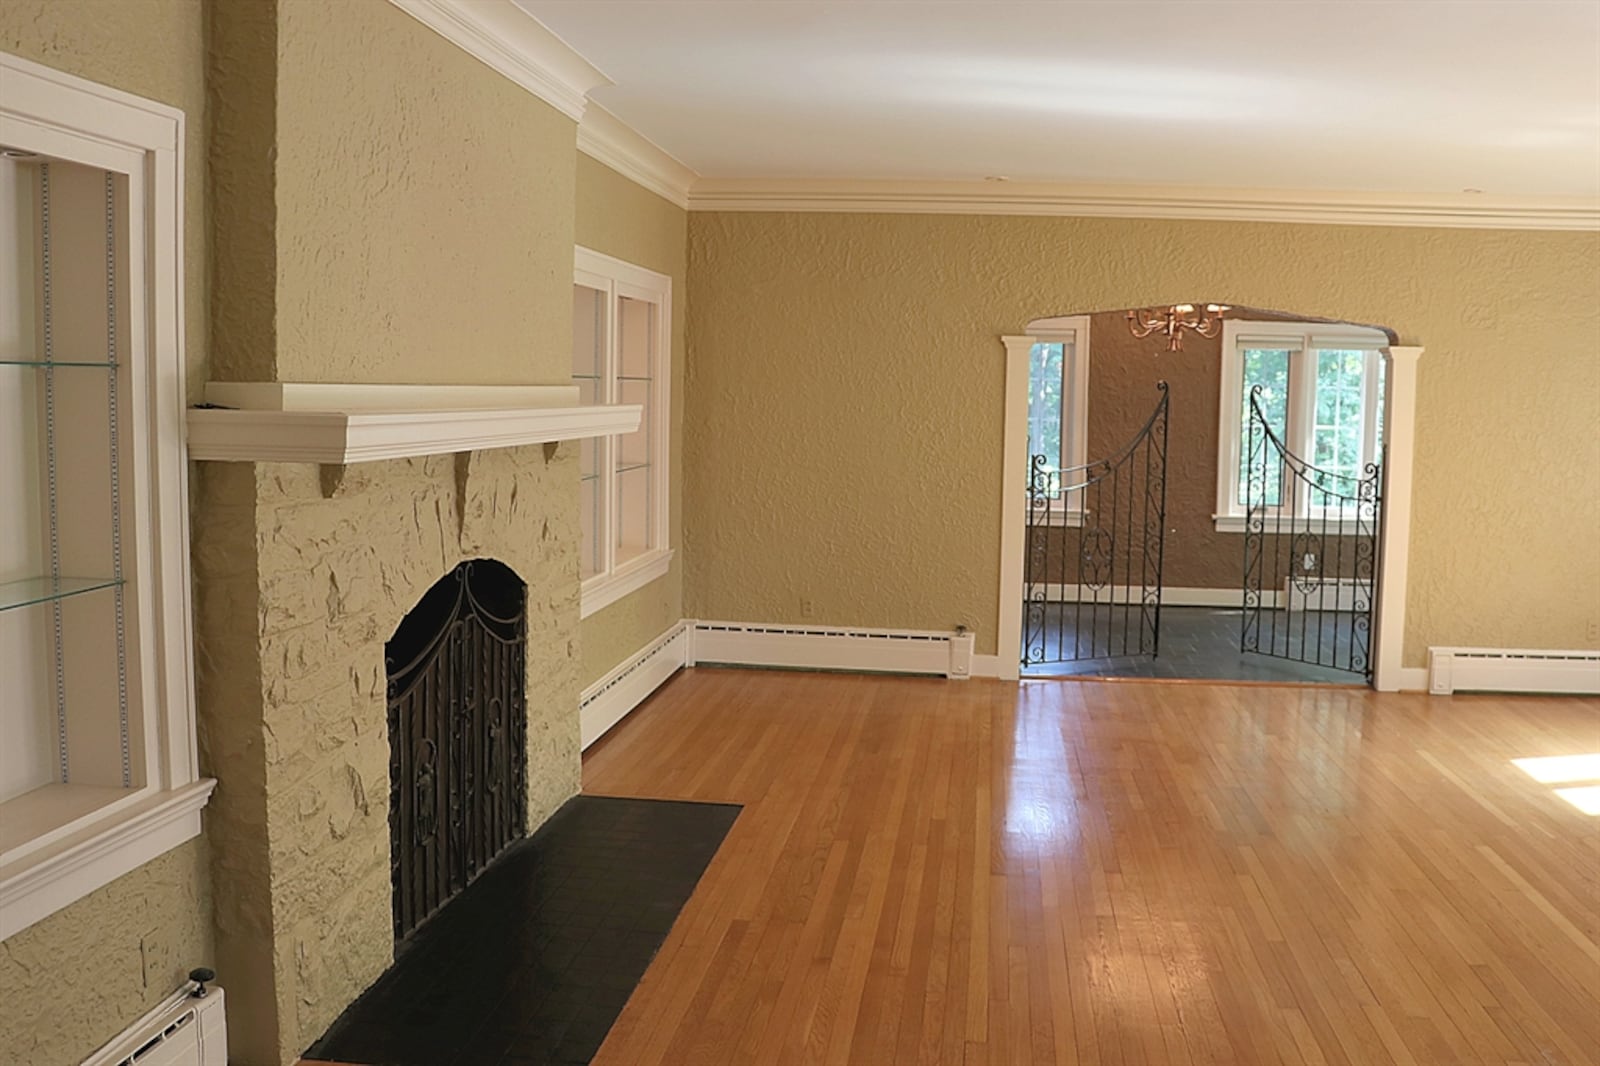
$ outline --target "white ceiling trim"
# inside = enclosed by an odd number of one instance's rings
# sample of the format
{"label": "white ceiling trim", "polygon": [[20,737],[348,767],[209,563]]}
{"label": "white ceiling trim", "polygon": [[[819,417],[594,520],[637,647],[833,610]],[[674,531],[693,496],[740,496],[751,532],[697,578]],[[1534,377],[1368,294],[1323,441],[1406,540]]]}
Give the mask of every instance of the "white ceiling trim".
{"label": "white ceiling trim", "polygon": [[683,209],[689,206],[691,187],[698,177],[697,173],[646,138],[598,104],[591,102],[580,123],[577,135],[577,149]]}
{"label": "white ceiling trim", "polygon": [[1465,194],[1428,196],[1320,191],[1055,184],[1047,183],[726,179],[701,178],[690,188],[689,209],[695,211],[973,214],[1246,221],[1421,227],[1600,231],[1600,202],[1575,199],[1518,199]]}
{"label": "white ceiling trim", "polygon": [[547,27],[509,0],[391,0],[395,5],[504,76],[573,119],[582,119],[587,103],[587,94],[597,87],[613,84],[608,77]]}

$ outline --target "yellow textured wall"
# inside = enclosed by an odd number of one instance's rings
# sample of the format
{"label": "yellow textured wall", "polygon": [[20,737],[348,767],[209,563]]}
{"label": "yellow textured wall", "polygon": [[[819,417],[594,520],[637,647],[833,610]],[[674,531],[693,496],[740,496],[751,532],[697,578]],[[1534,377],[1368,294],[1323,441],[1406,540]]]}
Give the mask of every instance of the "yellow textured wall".
{"label": "yellow textured wall", "polygon": [[[0,1047],[7,1062],[42,1066],[76,1062],[173,991],[192,967],[213,963],[210,883],[204,837],[168,853],[0,943]],[[185,217],[187,376],[194,397],[206,373],[206,284],[203,23],[201,0],[148,0],[135,4],[112,0],[0,0],[0,50],[183,109],[186,114]]]}
{"label": "yellow textured wall", "polygon": [[571,256],[576,124],[386,0],[279,0],[276,174],[277,380],[472,384],[566,383],[570,380]]}
{"label": "yellow textured wall", "polygon": [[682,541],[684,366],[687,212],[582,153],[577,155],[575,221],[577,244],[672,277],[671,372],[671,491],[669,544],[678,550],[666,575],[582,621],[582,685],[589,685],[683,617],[683,574]]}
{"label": "yellow textured wall", "polygon": [[980,651],[994,652],[998,602],[1003,349],[997,338],[1042,315],[1205,299],[1385,325],[1428,350],[1422,358],[1405,662],[1420,666],[1430,644],[1593,648],[1585,628],[1600,610],[1600,436],[1600,308],[1592,298],[1600,271],[1600,234],[1015,217],[698,213],[690,216],[686,502],[686,611],[696,617],[799,622],[799,598],[811,598],[816,622],[887,626],[975,626]]}

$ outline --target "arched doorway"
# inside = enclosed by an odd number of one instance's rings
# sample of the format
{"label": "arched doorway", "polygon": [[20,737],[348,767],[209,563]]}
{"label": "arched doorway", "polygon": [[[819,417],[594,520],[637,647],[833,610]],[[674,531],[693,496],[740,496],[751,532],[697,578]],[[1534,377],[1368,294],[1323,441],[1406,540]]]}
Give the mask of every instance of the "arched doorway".
{"label": "arched doorway", "polygon": [[[1383,329],[1252,308],[1229,308],[1209,338],[1184,337],[1182,350],[1171,351],[1165,337],[1136,338],[1123,311],[1034,320],[1024,334],[1006,337],[1007,368],[999,643],[1002,676],[1025,660],[1027,571],[1036,542],[1028,533],[1030,464],[1039,454],[1055,455],[1056,440],[1031,448],[1040,421],[1028,417],[1042,350],[1067,339],[1061,398],[1072,407],[1063,414],[1059,470],[1095,458],[1115,457],[1148,416],[1157,380],[1172,382],[1171,511],[1166,528],[1168,563],[1158,606],[1165,621],[1228,609],[1227,640],[1235,656],[1245,645],[1241,613],[1247,597],[1244,567],[1247,511],[1244,446],[1250,384],[1249,373],[1276,372],[1277,394],[1266,398],[1289,464],[1310,478],[1296,500],[1303,513],[1273,511],[1268,532],[1302,542],[1296,568],[1278,543],[1279,563],[1269,576],[1258,564],[1255,577],[1267,611],[1294,610],[1297,624],[1307,621],[1307,605],[1322,607],[1323,623],[1340,622],[1337,656],[1331,636],[1318,644],[1313,626],[1291,646],[1258,640],[1251,654],[1327,668],[1310,680],[1361,679],[1370,668],[1377,687],[1397,687],[1401,636],[1417,348],[1402,347]],[[1328,474],[1362,473],[1370,462],[1382,472],[1369,487],[1393,503],[1379,519],[1370,506],[1358,530],[1359,478],[1349,480],[1349,515],[1338,514]],[[1063,599],[1148,606],[1149,590],[1127,582],[1105,591],[1068,592]],[[1315,403],[1319,387],[1335,402],[1340,384],[1354,399],[1335,417]],[[1356,539],[1363,533],[1372,551],[1358,574]],[[1372,596],[1361,604],[1354,599],[1358,577],[1370,583]],[[1350,622],[1358,612],[1363,616],[1353,643]],[[1293,677],[1274,666],[1262,678]],[[1122,527],[1137,535],[1137,522]]]}

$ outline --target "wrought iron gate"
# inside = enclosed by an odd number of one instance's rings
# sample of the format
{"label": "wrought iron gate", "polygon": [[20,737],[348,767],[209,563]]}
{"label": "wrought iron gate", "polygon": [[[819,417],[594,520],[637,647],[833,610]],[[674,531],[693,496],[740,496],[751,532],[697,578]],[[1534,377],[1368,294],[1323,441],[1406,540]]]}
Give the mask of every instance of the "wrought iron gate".
{"label": "wrought iron gate", "polygon": [[1070,469],[1053,469],[1047,455],[1031,456],[1024,575],[1022,666],[1158,654],[1165,522],[1169,393],[1167,383],[1159,382],[1159,400],[1147,421],[1124,447],[1109,458]]}
{"label": "wrought iron gate", "polygon": [[1241,650],[1370,676],[1372,620],[1378,565],[1377,545],[1381,485],[1379,465],[1369,462],[1358,475],[1317,468],[1289,451],[1273,431],[1260,406],[1261,387],[1252,388],[1243,459],[1245,518]]}
{"label": "wrought iron gate", "polygon": [[394,931],[402,939],[469,882],[507,845],[526,831],[525,585],[508,567],[489,559],[463,563],[433,586],[401,624],[387,645],[390,758],[390,819]]}

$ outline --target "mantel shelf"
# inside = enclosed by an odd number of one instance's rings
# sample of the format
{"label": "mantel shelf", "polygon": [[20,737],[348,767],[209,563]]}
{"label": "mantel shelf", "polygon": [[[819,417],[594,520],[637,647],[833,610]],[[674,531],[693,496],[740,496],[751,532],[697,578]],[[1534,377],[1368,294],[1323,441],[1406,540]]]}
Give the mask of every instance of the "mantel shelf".
{"label": "mantel shelf", "polygon": [[207,387],[207,402],[225,406],[190,409],[187,416],[189,457],[198,460],[342,464],[508,447],[632,432],[640,426],[643,409],[638,405],[578,405],[576,386],[389,386],[265,384],[216,384]]}

